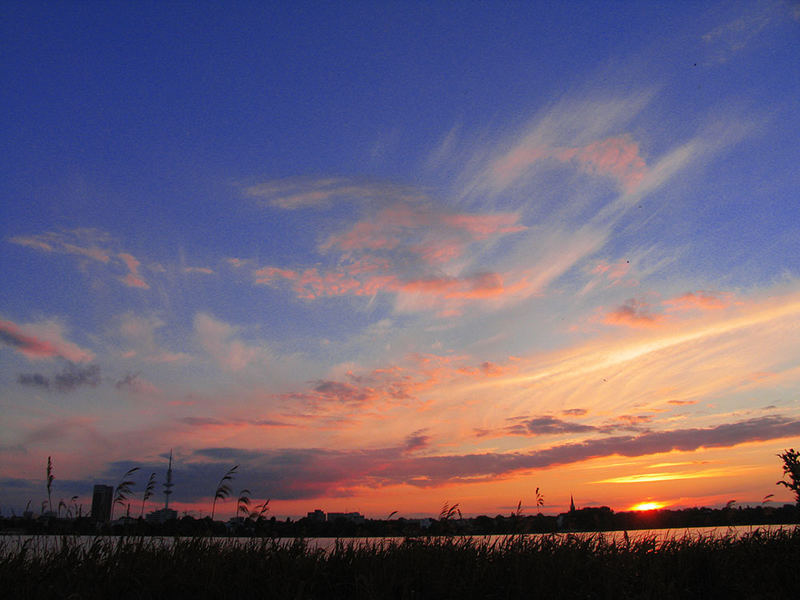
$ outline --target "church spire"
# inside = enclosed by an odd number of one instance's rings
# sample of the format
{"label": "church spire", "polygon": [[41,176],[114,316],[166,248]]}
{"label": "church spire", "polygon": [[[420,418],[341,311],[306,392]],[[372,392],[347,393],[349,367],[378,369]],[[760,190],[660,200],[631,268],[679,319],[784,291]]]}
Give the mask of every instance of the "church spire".
{"label": "church spire", "polygon": [[574,500],[572,495],[571,493],[570,502],[570,513],[575,512],[576,508],[575,507]]}

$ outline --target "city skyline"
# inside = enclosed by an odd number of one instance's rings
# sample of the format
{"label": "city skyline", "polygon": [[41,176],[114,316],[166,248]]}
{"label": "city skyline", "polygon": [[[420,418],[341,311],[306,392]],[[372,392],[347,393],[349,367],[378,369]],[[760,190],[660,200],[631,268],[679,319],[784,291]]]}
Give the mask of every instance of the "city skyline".
{"label": "city skyline", "polygon": [[770,493],[777,504],[793,502],[789,491],[775,485],[781,475],[778,451],[800,445],[800,201],[800,109],[800,4],[786,1],[745,2],[525,4],[371,3],[158,6],[116,3],[76,6],[37,3],[2,6],[3,164],[0,168],[0,414],[0,506],[4,514],[44,495],[47,457],[54,460],[53,497],[79,494],[87,506],[95,483],[113,484],[135,466],[139,495],[150,472],[162,472],[171,447],[175,458],[174,510],[206,511],[222,474],[240,464],[233,486],[270,501],[271,515],[303,515],[314,508],[371,515],[435,515],[444,502],[458,503],[465,514],[495,514],[536,505],[535,489],[542,489],[547,513],[565,512],[570,503],[623,510],[647,502],[671,508],[759,503]]}

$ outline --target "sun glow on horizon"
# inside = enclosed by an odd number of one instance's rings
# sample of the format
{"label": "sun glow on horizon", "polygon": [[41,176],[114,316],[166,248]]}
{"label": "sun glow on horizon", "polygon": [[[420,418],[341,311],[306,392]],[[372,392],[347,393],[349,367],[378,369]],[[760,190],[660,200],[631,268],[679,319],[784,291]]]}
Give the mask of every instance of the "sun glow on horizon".
{"label": "sun glow on horizon", "polygon": [[668,506],[664,503],[652,501],[647,501],[635,505],[630,508],[631,511],[647,511],[660,509]]}

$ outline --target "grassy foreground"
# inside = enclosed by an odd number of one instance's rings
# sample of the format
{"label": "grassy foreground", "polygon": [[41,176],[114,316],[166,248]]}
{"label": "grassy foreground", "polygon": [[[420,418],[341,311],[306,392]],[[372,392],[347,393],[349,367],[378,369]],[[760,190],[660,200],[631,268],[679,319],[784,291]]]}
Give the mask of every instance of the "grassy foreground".
{"label": "grassy foreground", "polygon": [[399,543],[343,544],[327,552],[311,548],[301,540],[290,543],[255,539],[242,545],[200,538],[176,540],[167,545],[150,538],[98,538],[88,546],[66,539],[59,550],[0,552],[0,598],[138,599],[169,598],[263,598],[290,599],[455,598],[461,599],[554,598],[800,598],[800,528],[773,532],[757,531],[739,539],[727,538],[680,539],[658,543],[654,538],[639,538],[613,543],[601,537],[553,536],[513,537],[494,544],[467,538],[409,539]]}

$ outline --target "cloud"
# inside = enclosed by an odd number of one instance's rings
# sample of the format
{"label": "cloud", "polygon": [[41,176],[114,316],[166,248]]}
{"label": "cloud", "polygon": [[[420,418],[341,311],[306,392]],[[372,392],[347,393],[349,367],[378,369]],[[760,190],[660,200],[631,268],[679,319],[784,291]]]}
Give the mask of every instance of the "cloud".
{"label": "cloud", "polygon": [[411,453],[429,446],[430,441],[430,437],[425,434],[425,428],[414,432],[405,438],[404,449],[406,453]]}
{"label": "cloud", "polygon": [[146,395],[153,395],[159,393],[158,388],[152,383],[141,377],[141,373],[137,372],[133,373],[129,372],[119,380],[115,382],[115,388],[118,390],[126,390],[137,394]]}
{"label": "cloud", "polygon": [[17,381],[22,385],[36,387],[40,387],[48,390],[52,389],[58,392],[65,393],[73,391],[79,387],[86,386],[95,387],[101,382],[100,373],[100,367],[97,365],[78,366],[80,365],[68,364],[60,373],[56,373],[53,377],[46,376],[38,373],[28,374],[19,374]]}
{"label": "cloud", "polygon": [[96,229],[86,228],[69,229],[29,236],[16,236],[9,238],[11,242],[44,252],[68,254],[90,259],[105,264],[111,262],[111,254],[108,247],[112,240],[109,234]]}
{"label": "cloud", "polygon": [[205,429],[226,428],[240,428],[245,426],[263,428],[279,428],[296,427],[290,422],[268,419],[223,419],[211,417],[184,417],[177,420],[180,422],[195,428]]}
{"label": "cloud", "polygon": [[355,488],[364,486],[373,487],[406,484],[422,487],[436,487],[456,483],[482,482],[510,477],[515,473],[575,463],[608,456],[638,457],[675,451],[690,452],[705,448],[727,448],[750,442],[773,440],[800,435],[800,423],[776,415],[704,428],[691,428],[585,440],[526,452],[409,456],[409,447],[418,444],[416,431],[400,445],[366,450],[334,450],[315,448],[272,450],[256,450],[221,447],[202,448],[195,451],[182,467],[182,477],[193,488],[187,491],[192,499],[209,498],[209,492],[229,464],[239,464],[253,486],[269,490],[272,499],[283,500],[352,494]]}
{"label": "cloud", "polygon": [[47,358],[59,355],[52,344],[23,334],[17,326],[11,322],[7,321],[0,321],[0,342],[10,346],[21,353],[32,358]]}
{"label": "cloud", "polygon": [[118,256],[123,262],[129,271],[121,280],[126,286],[147,289],[150,287],[142,278],[138,270],[141,263],[134,257],[130,254],[126,253],[119,253]]}
{"label": "cloud", "polygon": [[255,271],[255,284],[274,285],[284,281],[289,283],[297,297],[309,300],[330,296],[373,296],[382,293],[395,295],[395,308],[402,312],[433,310],[455,314],[468,302],[500,297],[521,291],[527,283],[520,277],[508,283],[503,274],[488,270],[468,270],[464,265],[456,268],[456,263],[465,259],[467,252],[478,245],[490,243],[504,236],[525,231],[526,227],[519,223],[519,215],[514,213],[470,213],[447,211],[422,204],[403,204],[396,202],[358,221],[347,229],[329,236],[318,248],[322,254],[338,253],[339,257],[335,267],[324,270],[314,267],[299,269],[268,266]]}
{"label": "cloud", "polygon": [[267,205],[288,210],[329,206],[333,201],[384,201],[389,200],[416,201],[424,197],[422,193],[410,187],[337,177],[316,179],[299,177],[272,181],[246,187],[242,190],[245,196],[259,199]]}
{"label": "cloud", "polygon": [[688,292],[680,296],[662,301],[662,304],[670,311],[703,310],[718,310],[726,308],[733,303],[733,295],[729,293],[725,293],[706,291],[698,291],[694,292]]}
{"label": "cloud", "polygon": [[253,364],[266,364],[269,360],[269,354],[265,347],[251,345],[246,343],[237,337],[238,329],[205,313],[196,313],[194,320],[195,337],[202,348],[215,359],[218,365],[224,369],[235,372],[240,371]]}
{"label": "cloud", "polygon": [[561,413],[567,416],[584,416],[589,412],[585,409],[581,408],[570,409],[562,410]]}
{"label": "cloud", "polygon": [[548,416],[541,416],[528,419],[523,419],[521,423],[516,423],[505,428],[505,432],[516,435],[531,435],[535,436],[544,435],[554,435],[570,433],[578,433],[596,431],[596,427],[564,421],[554,417]]}
{"label": "cloud", "polygon": [[623,325],[629,327],[639,328],[644,327],[656,327],[661,325],[665,319],[664,315],[652,312],[650,304],[645,301],[632,298],[616,309],[606,314],[603,319],[604,323],[612,325]]}
{"label": "cloud", "polygon": [[192,356],[186,353],[167,350],[161,347],[157,339],[157,332],[166,326],[166,322],[159,317],[154,315],[142,316],[129,312],[116,317],[114,329],[109,332],[110,336],[118,338],[123,356],[128,359],[139,357],[144,361],[150,363],[173,363],[188,362],[192,360]]}
{"label": "cloud", "polygon": [[573,163],[582,171],[589,174],[614,178],[625,191],[633,191],[644,179],[648,172],[645,160],[641,157],[638,143],[627,134],[592,141],[584,146],[570,147],[557,147],[532,145],[540,140],[525,140],[495,161],[490,168],[494,186],[500,188],[508,187],[528,173],[535,164],[546,159],[553,159],[566,163]]}
{"label": "cloud", "polygon": [[45,389],[49,389],[51,384],[50,378],[38,373],[32,374],[18,374],[17,380],[19,384],[31,387],[41,387]]}
{"label": "cloud", "polygon": [[703,35],[702,39],[710,51],[708,64],[725,63],[737,53],[742,50],[766,28],[773,21],[776,16],[775,6],[768,3],[757,3],[749,14],[743,15],[716,27]]}
{"label": "cloud", "polygon": [[[205,267],[185,267],[183,272],[190,274],[214,274],[214,271],[212,269]],[[230,264],[234,266],[239,266],[234,261],[238,259],[229,259]]]}
{"label": "cloud", "polygon": [[[13,236],[8,241],[42,252],[71,255],[80,258],[84,264],[91,263],[99,263],[111,271],[121,283],[129,287],[149,289],[149,285],[144,279],[139,270],[141,262],[130,253],[116,251],[117,244],[111,235],[100,230],[89,228],[77,228],[77,229],[54,231],[28,236]],[[119,271],[126,271],[125,275],[120,275]]]}
{"label": "cloud", "polygon": [[65,328],[62,324],[54,320],[44,321],[37,323],[18,325],[10,321],[0,320],[0,342],[12,348],[30,359],[45,359],[57,357],[65,359],[71,362],[85,362],[93,359],[94,354],[64,339]]}

